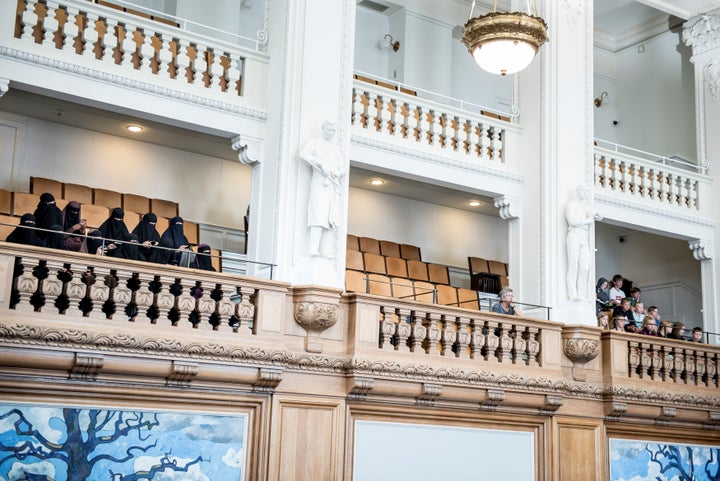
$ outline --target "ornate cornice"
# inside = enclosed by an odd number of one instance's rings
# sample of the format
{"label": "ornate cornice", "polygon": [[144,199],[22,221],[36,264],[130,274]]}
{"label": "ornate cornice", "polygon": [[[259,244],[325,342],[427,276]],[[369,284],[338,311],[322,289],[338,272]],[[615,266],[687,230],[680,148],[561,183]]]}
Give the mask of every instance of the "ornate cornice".
{"label": "ornate cornice", "polygon": [[252,120],[267,121],[267,112],[262,110],[233,104],[172,89],[155,84],[144,82],[121,75],[117,75],[106,72],[59,60],[0,45],[0,56],[7,57],[43,67],[48,68],[126,88],[136,90],[155,95],[202,106],[242,116]]}
{"label": "ornate cornice", "polygon": [[440,165],[452,167],[458,167],[468,171],[473,171],[504,180],[510,181],[521,185],[525,179],[522,175],[505,171],[494,169],[474,163],[456,160],[440,155],[432,154],[427,152],[374,139],[356,133],[352,133],[351,140],[353,143],[383,150],[403,155],[417,159],[425,160]]}
{"label": "ornate cornice", "polygon": [[692,25],[684,28],[682,34],[683,42],[692,48],[692,53],[691,62],[694,62],[696,56],[716,48],[720,48],[720,15],[714,14],[704,14]]}
{"label": "ornate cornice", "polygon": [[621,207],[657,216],[664,218],[704,227],[714,228],[717,223],[713,220],[690,216],[681,212],[676,212],[669,210],[661,209],[628,201],[627,199],[611,196],[601,194],[596,191],[594,197],[595,201],[610,205]]}

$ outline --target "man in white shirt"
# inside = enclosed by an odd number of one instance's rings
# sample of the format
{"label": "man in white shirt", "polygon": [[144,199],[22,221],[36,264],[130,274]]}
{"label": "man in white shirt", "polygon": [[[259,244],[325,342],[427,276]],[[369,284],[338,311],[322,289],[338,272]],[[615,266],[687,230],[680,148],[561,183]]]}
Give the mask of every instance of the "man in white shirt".
{"label": "man in white shirt", "polygon": [[613,285],[609,292],[609,299],[617,305],[620,305],[621,300],[626,297],[625,293],[621,290],[623,283],[623,278],[621,274],[616,274],[612,280]]}

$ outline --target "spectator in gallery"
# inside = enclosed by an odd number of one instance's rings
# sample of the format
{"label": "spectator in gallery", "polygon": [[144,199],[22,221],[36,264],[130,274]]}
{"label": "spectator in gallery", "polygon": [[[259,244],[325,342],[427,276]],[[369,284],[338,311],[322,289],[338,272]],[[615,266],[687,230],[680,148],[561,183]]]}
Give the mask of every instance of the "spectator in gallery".
{"label": "spectator in gallery", "polygon": [[65,232],[76,235],[65,236],[64,241],[64,246],[66,250],[77,252],[82,252],[85,245],[86,220],[81,217],[81,204],[76,201],[70,201],[62,211],[62,228]]}
{"label": "spectator in gallery", "polygon": [[626,317],[622,315],[614,315],[613,318],[613,324],[614,326],[612,330],[615,331],[622,332],[626,332],[625,327],[625,325],[627,321]]}
{"label": "spectator in gallery", "polygon": [[640,302],[641,289],[636,287],[632,287],[630,291],[630,296],[629,298],[631,302],[631,307],[635,307],[638,302]]}
{"label": "spectator in gallery", "polygon": [[610,320],[611,312],[609,311],[600,311],[597,315],[598,327],[600,327],[604,330],[609,330],[611,329],[610,324]]}
{"label": "spectator in gallery", "polygon": [[125,258],[124,247],[124,243],[130,241],[130,234],[124,222],[124,210],[118,207],[113,209],[109,217],[100,225],[98,229],[102,234],[102,236],[105,240],[104,244],[105,250],[104,254],[111,257]]}
{"label": "spectator in gallery", "polygon": [[[55,199],[53,195],[49,193],[44,193],[40,196],[40,200],[34,213],[36,221],[36,227],[40,229],[50,230],[51,227],[55,225],[63,225],[62,211],[57,207]],[[44,242],[48,235],[47,231],[37,230],[37,236],[40,237]]]}
{"label": "spectator in gallery", "polygon": [[659,336],[657,329],[657,325],[654,318],[648,315],[644,317],[643,323],[643,327],[637,332],[640,334],[652,336]]}
{"label": "spectator in gallery", "polygon": [[609,283],[607,279],[600,277],[596,284],[596,313],[598,313],[610,306],[614,305],[610,300],[608,290],[607,291]]}
{"label": "spectator in gallery", "polygon": [[6,242],[34,246],[45,246],[44,240],[39,237],[35,229],[36,225],[36,220],[33,214],[26,213],[21,217],[19,225],[6,237]]}
{"label": "spectator in gallery", "polygon": [[212,264],[212,258],[211,247],[207,244],[200,244],[197,248],[197,254],[194,263],[191,267],[204,270],[211,271],[216,271]]}
{"label": "spectator in gallery", "polygon": [[498,295],[501,301],[493,305],[491,311],[497,313],[512,315],[525,316],[522,310],[514,304],[514,293],[512,289],[508,287],[504,287]]}
{"label": "spectator in gallery", "polygon": [[685,327],[684,323],[680,322],[675,322],[673,326],[672,330],[668,338],[676,339],[680,340],[684,339],[684,331]]}
{"label": "spectator in gallery", "polygon": [[673,323],[669,321],[667,321],[661,320],[659,324],[658,331],[659,337],[662,337],[667,338],[671,332],[672,331]]}
{"label": "spectator in gallery", "polygon": [[[633,299],[630,297],[631,308],[633,315],[633,320],[637,326],[643,324],[646,316],[648,315],[645,310],[643,301],[637,302],[633,307],[632,304]],[[657,328],[657,322],[656,325]]]}
{"label": "spectator in gallery", "polygon": [[692,336],[690,340],[692,342],[703,343],[703,331],[701,327],[694,327],[692,331]]}
{"label": "spectator in gallery", "polygon": [[635,324],[634,319],[634,315],[630,307],[630,300],[627,298],[622,298],[620,305],[615,307],[613,311],[613,316],[621,316],[625,318],[627,323],[625,327],[627,332],[636,332],[639,326]]}
{"label": "spectator in gallery", "polygon": [[173,265],[179,265],[181,260],[183,251],[188,250],[190,244],[184,233],[184,222],[182,217],[176,216],[171,219],[168,227],[162,235],[160,242],[160,246],[170,250],[165,250],[165,263]]}
{"label": "spectator in gallery", "polygon": [[612,285],[609,291],[609,299],[616,305],[620,305],[622,299],[626,297],[626,294],[622,290],[623,280],[623,276],[619,274],[613,275]]}
{"label": "spectator in gallery", "polygon": [[136,235],[140,245],[138,251],[138,259],[148,262],[160,263],[164,257],[164,252],[156,247],[160,244],[161,238],[159,233],[156,228],[157,222],[157,216],[153,213],[146,213],[141,220],[133,230],[132,234]]}
{"label": "spectator in gallery", "polygon": [[660,324],[661,320],[658,307],[656,306],[650,306],[647,310],[647,315],[652,315],[658,325]]}

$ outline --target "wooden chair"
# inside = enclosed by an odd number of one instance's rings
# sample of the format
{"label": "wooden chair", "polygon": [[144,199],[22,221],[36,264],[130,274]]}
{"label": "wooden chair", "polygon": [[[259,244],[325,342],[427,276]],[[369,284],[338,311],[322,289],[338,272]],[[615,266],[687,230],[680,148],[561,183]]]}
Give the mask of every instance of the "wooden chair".
{"label": "wooden chair", "polygon": [[365,237],[359,237],[360,249],[361,252],[367,252],[376,254],[380,254],[380,245],[378,240],[373,238]]}
{"label": "wooden chair", "polygon": [[414,290],[414,285],[412,280],[405,278],[395,277],[391,277],[392,293],[393,297],[400,299],[409,300],[414,300],[415,293]]}
{"label": "wooden chair", "polygon": [[127,228],[130,232],[137,226],[141,218],[141,214],[134,212],[130,211],[126,211],[124,217],[124,222]]}
{"label": "wooden chair", "polygon": [[421,257],[420,248],[416,246],[405,244],[401,244],[400,249],[401,257],[407,260],[421,261]]}
{"label": "wooden chair", "polygon": [[93,204],[93,192],[92,188],[83,185],[68,183],[63,184],[63,194],[62,198],[68,201],[76,201],[82,204]]}
{"label": "wooden chair", "polygon": [[355,236],[356,235],[347,234],[347,243],[346,248],[349,250],[360,251],[359,237]]}
{"label": "wooden chair", "polygon": [[191,245],[199,245],[199,225],[191,221],[183,220],[183,230],[188,240]]}
{"label": "wooden chair", "polygon": [[86,204],[81,206],[81,217],[86,219],[88,228],[97,228],[110,217],[110,209],[104,206],[92,204]]}
{"label": "wooden chair", "polygon": [[367,275],[363,272],[354,270],[346,269],[345,281],[346,279],[345,290],[348,292],[357,292],[366,293],[368,289],[367,282]]}
{"label": "wooden chair", "polygon": [[127,211],[130,211],[140,213],[146,213],[150,212],[150,202],[149,198],[143,196],[132,194],[123,194],[122,199],[122,208]]}
{"label": "wooden chair", "polygon": [[457,288],[452,286],[446,285],[436,285],[437,293],[437,303],[441,305],[456,307],[458,306],[458,295]]}
{"label": "wooden chair", "polygon": [[156,229],[161,236],[165,231],[166,231],[169,226],[169,220],[168,218],[160,217],[158,215],[156,225]]}
{"label": "wooden chair", "polygon": [[[20,217],[16,217],[4,214],[0,214],[0,240],[4,241],[7,237],[15,228],[15,226],[19,224]],[[8,223],[10,225],[4,225]]]}
{"label": "wooden chair", "polygon": [[381,274],[377,274],[369,273],[368,278],[369,293],[375,295],[379,295],[388,297],[392,297],[392,291],[391,287],[390,278]]}
{"label": "wooden chair", "polygon": [[422,302],[433,303],[436,301],[436,289],[435,285],[428,282],[420,281],[414,281],[415,300]]}
{"label": "wooden chair", "polygon": [[349,269],[359,271],[365,271],[363,257],[361,252],[356,250],[346,249],[346,269]]}
{"label": "wooden chair", "polygon": [[34,213],[40,200],[40,196],[38,195],[20,192],[15,192],[13,195],[13,215],[20,217],[21,216],[27,213]]}
{"label": "wooden chair", "polygon": [[496,294],[501,290],[499,274],[494,274],[490,272],[489,262],[485,259],[473,257],[468,257],[471,279],[471,289],[476,291],[487,292]]}
{"label": "wooden chair", "polygon": [[486,272],[490,272],[488,264],[488,261],[482,258],[468,256],[468,260],[469,270],[471,275],[478,273]]}
{"label": "wooden chair", "polygon": [[362,252],[365,269],[366,272],[372,273],[383,274],[383,275],[387,273],[385,262],[385,258],[381,255],[367,252]]}
{"label": "wooden chair", "polygon": [[399,257],[386,257],[385,260],[386,261],[387,273],[389,276],[403,278],[408,278],[407,261]]}
{"label": "wooden chair", "polygon": [[[92,203],[110,208],[121,207],[123,204],[123,197],[121,193],[114,191],[103,189],[99,189],[95,188],[97,189],[93,189],[93,198]],[[143,214],[147,212],[137,212]]]}
{"label": "wooden chair", "polygon": [[457,291],[459,306],[463,308],[476,310],[480,310],[478,291],[462,288],[458,288]]}
{"label": "wooden chair", "polygon": [[30,193],[39,196],[44,193],[51,193],[56,199],[63,198],[63,186],[62,182],[56,180],[38,177],[30,177]]}
{"label": "wooden chair", "polygon": [[428,273],[428,280],[433,283],[438,284],[446,285],[450,285],[449,270],[447,266],[433,263],[427,263]]}
{"label": "wooden chair", "polygon": [[429,279],[428,275],[427,264],[423,262],[415,260],[408,260],[407,263],[408,273],[408,277],[411,279],[421,281],[428,281]]}
{"label": "wooden chair", "polygon": [[150,199],[150,208],[149,212],[154,212],[157,216],[161,216],[171,218],[179,215],[179,208],[177,203],[170,201],[159,199]]}
{"label": "wooden chair", "polygon": [[0,188],[0,214],[10,215],[12,212],[12,192]]}
{"label": "wooden chair", "polygon": [[488,272],[502,276],[508,276],[507,268],[506,264],[498,261],[490,260],[488,262]]}
{"label": "wooden chair", "polygon": [[401,257],[400,252],[400,248],[399,244],[390,241],[380,240],[380,253],[387,257],[394,257],[398,258]]}

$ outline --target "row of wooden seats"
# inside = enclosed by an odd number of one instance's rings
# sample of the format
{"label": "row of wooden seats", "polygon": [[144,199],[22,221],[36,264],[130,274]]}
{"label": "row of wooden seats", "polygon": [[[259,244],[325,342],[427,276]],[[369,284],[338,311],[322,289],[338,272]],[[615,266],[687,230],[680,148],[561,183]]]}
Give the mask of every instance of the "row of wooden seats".
{"label": "row of wooden seats", "polygon": [[179,208],[178,203],[161,199],[154,199],[134,194],[122,193],[110,190],[95,188],[77,184],[65,183],[51,179],[36,177],[30,177],[30,193],[37,195],[44,193],[50,193],[57,199],[74,200],[83,204],[104,206],[111,209],[117,207],[121,207],[125,210],[140,213],[152,212],[161,217],[171,218],[179,215]]}
{"label": "row of wooden seats", "polygon": [[[40,195],[17,192],[12,192],[0,189],[0,214],[3,218],[2,222],[17,225],[21,216],[27,213],[33,213],[37,207],[40,199]],[[97,228],[108,218],[112,209],[103,205],[81,203],[81,217],[86,219],[88,228]],[[184,232],[190,244],[199,244],[199,226],[195,223],[188,221],[184,221]],[[140,221],[143,214],[136,211],[125,210],[124,222],[131,232]],[[158,216],[156,228],[161,235],[169,227],[169,218],[155,214]],[[56,205],[62,210],[70,201],[56,196]],[[13,228],[5,226],[1,226],[0,232],[6,234],[0,238],[5,239],[7,235]]]}
{"label": "row of wooden seats", "polygon": [[346,269],[361,271],[378,274],[386,274],[393,277],[404,278],[408,278],[413,280],[430,282],[436,284],[450,285],[449,270],[447,266],[439,264],[425,262],[417,260],[407,260],[400,257],[386,256],[369,252],[362,252],[348,249],[346,252]]}
{"label": "row of wooden seats", "polygon": [[378,254],[388,257],[396,257],[411,260],[421,261],[421,253],[419,247],[407,244],[400,244],[390,241],[376,239],[368,237],[360,237],[349,234],[347,236],[347,249],[360,252]]}
{"label": "row of wooden seats", "polygon": [[509,282],[508,278],[509,272],[507,264],[499,261],[491,260],[469,256],[468,260],[471,282],[471,288],[475,290],[497,294],[503,288],[508,286]]}
{"label": "row of wooden seats", "polygon": [[373,273],[369,273],[348,269],[346,269],[346,292],[357,292],[422,302],[434,303],[447,306],[460,307],[468,309],[480,310],[479,294],[473,290],[440,284],[434,284],[424,281]]}

